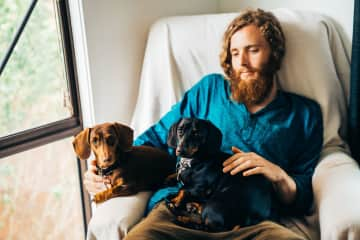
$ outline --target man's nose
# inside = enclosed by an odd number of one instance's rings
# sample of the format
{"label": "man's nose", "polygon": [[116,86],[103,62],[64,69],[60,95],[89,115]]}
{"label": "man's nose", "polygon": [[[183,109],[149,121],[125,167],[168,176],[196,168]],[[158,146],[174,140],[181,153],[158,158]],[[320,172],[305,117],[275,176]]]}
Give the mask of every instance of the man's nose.
{"label": "man's nose", "polygon": [[246,52],[245,51],[241,51],[239,54],[239,65],[242,66],[248,66],[249,64],[248,60],[248,56]]}

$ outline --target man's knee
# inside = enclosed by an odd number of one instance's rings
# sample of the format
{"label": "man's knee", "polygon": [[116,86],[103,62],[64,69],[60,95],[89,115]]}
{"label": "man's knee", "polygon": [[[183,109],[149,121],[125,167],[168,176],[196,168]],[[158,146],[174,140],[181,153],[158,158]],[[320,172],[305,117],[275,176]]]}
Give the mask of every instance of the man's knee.
{"label": "man's knee", "polygon": [[258,235],[255,239],[258,240],[306,240],[306,238],[305,237],[300,235],[285,227],[276,223],[270,222],[266,222],[264,226],[262,228]]}
{"label": "man's knee", "polygon": [[135,226],[127,235],[124,240],[156,240],[165,239],[162,233],[155,228],[150,227],[152,226],[147,225],[146,227],[142,226]]}

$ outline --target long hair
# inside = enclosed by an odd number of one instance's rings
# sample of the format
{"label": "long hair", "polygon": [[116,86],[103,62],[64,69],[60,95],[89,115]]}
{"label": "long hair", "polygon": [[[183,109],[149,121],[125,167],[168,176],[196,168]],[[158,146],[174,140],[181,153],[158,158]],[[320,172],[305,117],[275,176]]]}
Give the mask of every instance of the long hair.
{"label": "long hair", "polygon": [[271,49],[271,53],[269,61],[269,70],[273,73],[280,69],[281,64],[283,57],[285,53],[285,37],[279,22],[275,16],[270,12],[266,12],[260,9],[255,10],[248,10],[244,12],[234,19],[229,25],[227,29],[224,34],[223,39],[222,49],[220,55],[220,59],[221,65],[227,78],[230,79],[233,74],[232,64],[231,63],[230,44],[232,36],[239,30],[244,27],[249,25],[253,25],[257,26],[260,30],[262,34],[269,44]]}

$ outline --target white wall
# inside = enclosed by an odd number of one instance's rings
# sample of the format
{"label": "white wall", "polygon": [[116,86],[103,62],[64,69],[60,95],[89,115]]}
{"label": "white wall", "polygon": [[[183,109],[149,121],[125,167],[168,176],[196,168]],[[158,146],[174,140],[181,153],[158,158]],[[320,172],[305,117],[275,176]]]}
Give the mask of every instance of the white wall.
{"label": "white wall", "polygon": [[94,105],[95,123],[107,121],[119,121],[125,123],[130,123],[131,118],[136,101],[140,75],[147,34],[150,26],[156,19],[167,16],[223,12],[234,12],[247,7],[259,7],[268,10],[281,7],[313,10],[322,12],[336,20],[338,29],[343,33],[350,51],[350,40],[352,36],[352,28],[354,0],[305,0],[299,1],[277,0],[163,0],[82,0],[89,59],[91,81]]}
{"label": "white wall", "polygon": [[239,11],[238,10],[251,7],[252,8],[262,8],[265,10],[270,10],[276,8],[280,8],[303,9],[310,10],[319,12],[324,14],[332,18],[337,23],[337,27],[346,39],[349,43],[352,38],[352,32],[354,5],[354,0],[303,0],[299,1],[279,0],[240,0],[219,0],[219,12]]}
{"label": "white wall", "polygon": [[212,13],[216,12],[218,8],[218,4],[217,0],[113,0],[83,0],[84,17],[87,40],[90,69],[94,105],[95,119],[96,123],[107,121],[118,121],[129,124],[136,101],[140,74],[148,30],[150,26],[157,18],[174,15],[183,15],[207,13]]}

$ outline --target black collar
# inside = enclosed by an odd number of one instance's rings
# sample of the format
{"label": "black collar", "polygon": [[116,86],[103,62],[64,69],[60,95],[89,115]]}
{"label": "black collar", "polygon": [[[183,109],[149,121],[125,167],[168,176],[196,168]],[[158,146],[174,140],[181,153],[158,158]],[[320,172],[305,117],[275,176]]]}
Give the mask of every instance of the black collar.
{"label": "black collar", "polygon": [[119,167],[119,161],[115,161],[114,164],[113,164],[106,168],[100,168],[98,165],[97,168],[98,175],[103,176],[107,176],[112,174],[113,170],[114,170]]}

